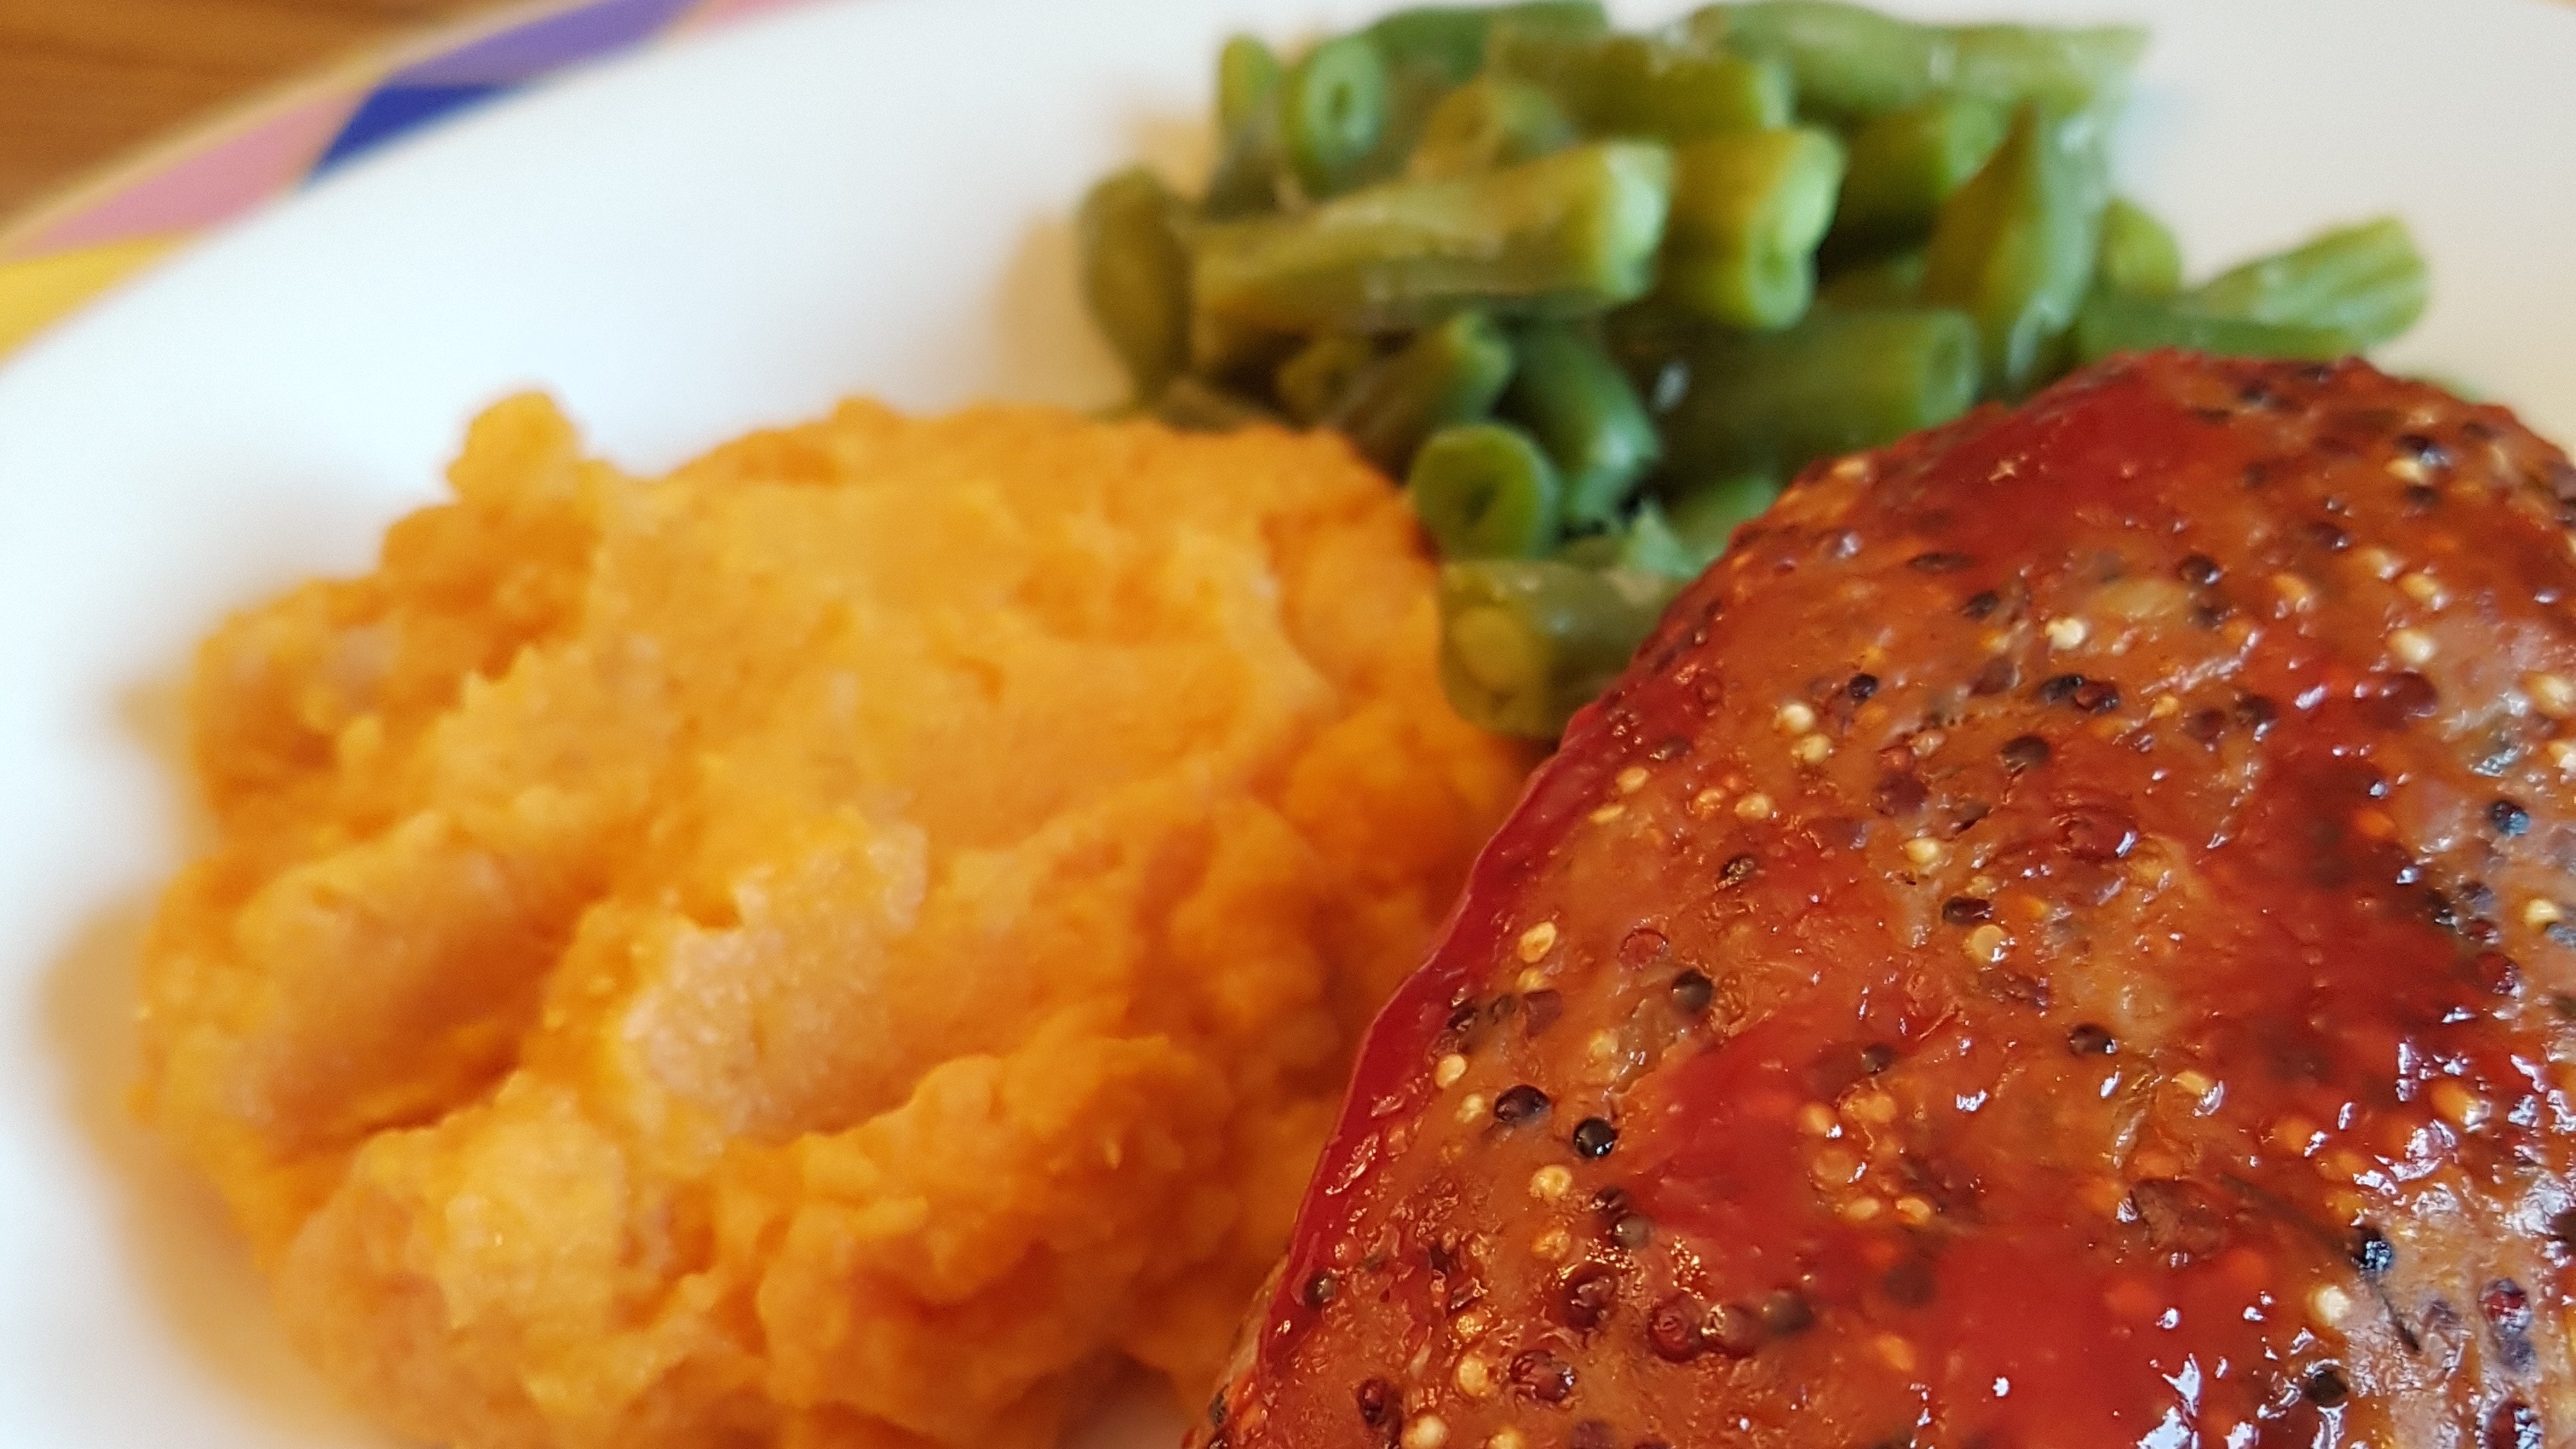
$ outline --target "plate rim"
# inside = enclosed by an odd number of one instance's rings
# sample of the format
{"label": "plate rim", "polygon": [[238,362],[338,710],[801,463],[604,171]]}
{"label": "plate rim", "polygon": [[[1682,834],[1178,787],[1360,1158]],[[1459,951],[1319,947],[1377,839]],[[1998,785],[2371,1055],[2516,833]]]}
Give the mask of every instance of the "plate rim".
{"label": "plate rim", "polygon": [[[815,5],[822,0],[517,0],[487,12],[397,34],[217,106],[48,188],[0,220],[0,363],[130,280],[300,191],[321,174],[517,93],[670,41],[689,39],[761,16]],[[543,32],[585,17],[607,22],[607,33],[527,60],[481,95],[407,115],[377,116],[363,137],[347,130],[364,108],[407,76],[487,46],[507,48],[515,38],[544,47]],[[155,199],[155,191],[182,182],[183,195]]]}

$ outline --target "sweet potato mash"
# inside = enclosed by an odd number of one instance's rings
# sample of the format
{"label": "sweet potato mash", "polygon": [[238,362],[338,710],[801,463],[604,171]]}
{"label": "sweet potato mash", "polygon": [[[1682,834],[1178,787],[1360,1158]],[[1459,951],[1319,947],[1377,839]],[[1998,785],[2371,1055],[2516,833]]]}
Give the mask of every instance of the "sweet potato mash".
{"label": "sweet potato mash", "polygon": [[294,1338],[358,1400],[403,1434],[466,1445],[1036,1445],[1120,1353],[1203,1392],[1250,1292],[1279,1250],[1362,1024],[1415,958],[1527,762],[1454,719],[1435,682],[1432,581],[1400,501],[1337,441],[1262,431],[1216,439],[1004,408],[917,422],[859,403],[816,425],[748,437],[659,481],[589,462],[551,404],[529,397],[484,416],[452,474],[457,499],[396,524],[372,575],[309,585],[229,623],[203,648],[195,688],[197,761],[222,839],[170,889],[146,963],[144,1109],[220,1187],[266,1264]]}

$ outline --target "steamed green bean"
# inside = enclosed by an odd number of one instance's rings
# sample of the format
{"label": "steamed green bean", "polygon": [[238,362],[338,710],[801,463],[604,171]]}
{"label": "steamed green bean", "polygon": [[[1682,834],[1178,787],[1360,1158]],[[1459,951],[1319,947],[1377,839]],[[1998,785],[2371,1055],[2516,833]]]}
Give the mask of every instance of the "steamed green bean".
{"label": "steamed green bean", "polygon": [[1460,178],[1382,183],[1294,216],[1215,225],[1200,231],[1192,273],[1195,306],[1201,313],[1304,334],[1331,329],[1373,331],[1422,325],[1468,305],[1517,315],[1562,316],[1597,312],[1643,295],[1652,282],[1671,186],[1670,153],[1652,144],[1621,142],[1582,146],[1502,170]]}
{"label": "steamed green bean", "polygon": [[1575,128],[1551,95],[1536,86],[1500,77],[1482,76],[1449,92],[1429,114],[1420,140],[1407,161],[1406,174],[1416,180],[1468,175],[1518,164],[1566,147],[1576,140]]}
{"label": "steamed green bean", "polygon": [[1288,70],[1280,91],[1280,130],[1285,154],[1307,196],[1317,198],[1339,195],[1359,179],[1362,164],[1377,150],[1388,120],[1389,80],[1386,65],[1375,44],[1363,35],[1345,35],[1319,43]]}
{"label": "steamed green bean", "polygon": [[1210,218],[1229,219],[1276,209],[1282,164],[1279,122],[1284,71],[1272,50],[1255,36],[1237,35],[1227,40],[1219,56],[1217,126],[1221,152],[1201,207]]}
{"label": "steamed green bean", "polygon": [[1963,313],[1946,310],[1816,309],[1797,326],[1778,333],[1743,333],[1708,327],[1666,327],[1623,339],[1624,357],[1649,378],[1666,452],[1665,473],[1682,478],[1726,477],[1752,473],[1784,478],[1818,458],[1876,446],[1961,415],[1974,400],[1979,372],[1975,327]]}
{"label": "steamed green bean", "polygon": [[2145,48],[2145,31],[2128,25],[2079,28],[2008,25],[1939,26],[1918,24],[1834,0],[1758,0],[1754,3],[1714,5],[1693,14],[1690,29],[1704,41],[1784,64],[1793,78],[1802,112],[1848,125],[1864,122],[1947,93],[1977,98],[2006,107],[2033,100],[2063,111],[2114,109],[2124,96],[2128,75]]}
{"label": "steamed green bean", "polygon": [[1322,423],[1359,377],[1378,360],[1379,350],[1371,338],[1354,334],[1328,333],[1317,336],[1279,365],[1273,380],[1273,390],[1288,417],[1308,427]]}
{"label": "steamed green bean", "polygon": [[1648,137],[1678,143],[1720,132],[1778,127],[1789,121],[1791,92],[1786,72],[1774,64],[1643,36],[1573,37],[1558,31],[1503,25],[1494,30],[1488,57],[1492,71],[1546,88],[1586,131],[1594,135]]}
{"label": "steamed green bean", "polygon": [[1152,171],[1135,166],[1105,178],[1091,189],[1078,212],[1076,225],[1082,292],[1089,312],[1125,368],[1137,399],[1151,399],[1185,368],[1189,360],[1188,256],[1176,228],[1183,203]]}
{"label": "steamed green bean", "polygon": [[1435,74],[1446,85],[1464,84],[1483,68],[1490,33],[1497,24],[1509,24],[1529,30],[1581,36],[1603,35],[1610,28],[1607,14],[1597,0],[1529,0],[1525,3],[1484,6],[1423,6],[1396,11],[1377,20],[1367,31],[1391,66],[1418,67]]}
{"label": "steamed green bean", "polygon": [[1432,435],[1417,452],[1408,475],[1407,493],[1417,517],[1445,559],[1531,558],[1555,545],[1560,530],[1560,484],[1555,468],[1534,439],[1517,428],[1493,422],[1450,426]]}
{"label": "steamed green bean", "polygon": [[1804,127],[1716,135],[1681,148],[1675,155],[1674,201],[1665,246],[1661,298],[1711,320],[1746,329],[1767,330],[1790,325],[1806,312],[1815,288],[1815,251],[1830,224],[1843,170],[1843,148],[1830,133]]}
{"label": "steamed green bean", "polygon": [[1852,134],[1848,166],[1833,219],[1833,234],[1839,243],[1871,244],[1920,239],[1929,234],[1941,204],[1984,165],[2004,139],[2009,117],[2001,107],[1970,97],[1939,96],[1873,120]]}
{"label": "steamed green bean", "polygon": [[2350,334],[2359,347],[2376,346],[2402,334],[2421,314],[2429,298],[2429,272],[2405,225],[2392,217],[2331,230],[2297,247],[2233,268],[2186,294],[2193,311],[2259,323],[2334,329]]}
{"label": "steamed green bean", "polygon": [[2088,364],[2116,353],[2171,347],[2236,356],[2329,360],[2363,350],[2360,337],[2337,327],[2265,321],[2219,315],[2197,309],[2186,300],[2103,293],[2089,300],[2080,314],[2075,334],[2077,361]]}
{"label": "steamed green bean", "polygon": [[1665,513],[1674,534],[1687,546],[1712,558],[1726,550],[1738,528],[1766,511],[1782,490],[1776,478],[1758,473],[1744,473],[1710,480],[1668,498]]}
{"label": "steamed green bean", "polygon": [[1402,474],[1422,442],[1439,428],[1488,416],[1508,385],[1514,368],[1514,349],[1498,327],[1482,313],[1465,311],[1421,332],[1405,347],[1361,370],[1325,420],[1352,440],[1363,454],[1392,474]]}
{"label": "steamed green bean", "polygon": [[1927,252],[1923,297],[1930,303],[1958,308],[1976,319],[1982,349],[1985,387],[1989,395],[2018,397],[2040,384],[2091,285],[2101,211],[2107,199],[2106,165],[2091,117],[2054,117],[2027,106],[2016,115],[2007,138],[1985,166],[1943,204]]}
{"label": "steamed green bean", "polygon": [[2114,198],[2102,214],[2097,283],[2103,290],[2131,296],[2158,297],[2171,295],[2180,288],[2182,265],[2179,243],[2171,231],[2145,210],[2124,198]]}
{"label": "steamed green bean", "polygon": [[1452,561],[1442,567],[1439,586],[1442,632],[1440,670],[1445,692],[1464,718],[1490,731],[1536,739],[1556,738],[1571,715],[1609,684],[1650,631],[1670,591],[1669,581],[1625,570],[1596,570],[1553,559]]}
{"label": "steamed green bean", "polygon": [[1661,457],[1661,441],[1643,402],[1627,377],[1597,340],[1575,324],[1540,322],[1520,333],[1516,373],[1503,405],[1505,413],[1528,428],[1544,448],[1562,478],[1562,510],[1567,523],[1581,527],[1599,527],[1613,521],[1637,485]]}

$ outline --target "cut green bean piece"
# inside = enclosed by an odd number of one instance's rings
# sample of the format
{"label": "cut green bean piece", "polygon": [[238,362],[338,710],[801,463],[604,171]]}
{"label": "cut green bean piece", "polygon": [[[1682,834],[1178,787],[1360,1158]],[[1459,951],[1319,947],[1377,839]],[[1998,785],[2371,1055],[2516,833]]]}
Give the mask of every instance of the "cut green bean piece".
{"label": "cut green bean piece", "polygon": [[1378,349],[1370,338],[1353,334],[1329,333],[1311,340],[1277,368],[1273,390],[1288,417],[1310,427],[1323,422],[1360,377],[1379,359]]}
{"label": "cut green bean piece", "polygon": [[2053,118],[2029,106],[2015,116],[2009,135],[1984,168],[1943,205],[1929,245],[1923,296],[1929,303],[1960,308],[1977,320],[1987,393],[1994,396],[2019,397],[2044,381],[2092,281],[2100,215],[2107,198],[2107,165],[2094,117]]}
{"label": "cut green bean piece", "polygon": [[1284,73],[1273,51],[1257,37],[1237,34],[1221,49],[1218,67],[1218,133],[1221,156],[1208,188],[1203,210],[1213,219],[1233,219],[1276,209],[1281,168],[1279,124]]}
{"label": "cut green bean piece", "polygon": [[1487,60],[1491,72],[1520,79],[1550,91],[1584,130],[1595,135],[1650,137],[1678,143],[1721,132],[1776,127],[1788,123],[1792,97],[1787,73],[1780,66],[1646,36],[1614,35],[1588,39],[1504,24],[1494,30]]}
{"label": "cut green bean piece", "polygon": [[1187,365],[1189,349],[1189,257],[1176,228],[1183,204],[1153,172],[1136,166],[1102,179],[1087,195],[1076,217],[1082,292],[1089,312],[1128,373],[1135,398],[1153,398]]}
{"label": "cut green bean piece", "polygon": [[1194,305],[1189,318],[1188,371],[1235,390],[1254,391],[1268,384],[1278,368],[1306,342],[1296,331],[1234,320]]}
{"label": "cut green bean piece", "polygon": [[1563,484],[1563,514],[1570,525],[1589,528],[1612,522],[1640,480],[1661,457],[1661,440],[1634,386],[1601,344],[1579,326],[1545,321],[1525,329],[1518,337],[1518,366],[1503,409],[1530,429],[1557,467]]}
{"label": "cut green bean piece", "polygon": [[1940,96],[1873,120],[1855,132],[1832,231],[1838,243],[1867,245],[1919,240],[1929,234],[1941,203],[1974,176],[2003,141],[2010,117],[2003,108],[1972,97]]}
{"label": "cut green bean piece", "polygon": [[2340,328],[2269,322],[2217,315],[2197,310],[2186,299],[2138,297],[2103,292],[2088,301],[2079,318],[2075,336],[2077,361],[2088,364],[2114,354],[2170,347],[2222,355],[2287,359],[2330,360],[2362,351],[2361,338]]}
{"label": "cut green bean piece", "polygon": [[2429,299],[2429,272],[2404,223],[2392,217],[2327,231],[2299,247],[2236,267],[2185,294],[2193,311],[2277,325],[2333,329],[2349,334],[2365,349],[2399,336],[2419,318]]}
{"label": "cut green bean piece", "polygon": [[1480,77],[1448,93],[1431,112],[1405,170],[1412,179],[1433,179],[1466,175],[1514,165],[1563,149],[1577,139],[1573,124],[1550,94],[1534,85],[1499,77]]}
{"label": "cut green bean piece", "polygon": [[1673,533],[1688,546],[1714,559],[1728,548],[1737,530],[1769,508],[1782,491],[1776,478],[1760,474],[1742,474],[1703,483],[1670,499],[1667,513]]}
{"label": "cut green bean piece", "polygon": [[1975,325],[1962,313],[1946,310],[1814,310],[1796,327],[1777,333],[1746,333],[1644,317],[1630,317],[1616,347],[1655,405],[1666,451],[1665,475],[1687,479],[1757,474],[1787,478],[1812,460],[1880,445],[1959,416],[1974,401],[1979,376]]}
{"label": "cut green bean piece", "polygon": [[1276,424],[1279,417],[1257,401],[1197,377],[1184,374],[1174,378],[1154,400],[1151,411],[1159,420],[1182,431],[1223,432],[1257,424]]}
{"label": "cut green bean piece", "polygon": [[1523,316],[1571,316],[1598,312],[1643,294],[1651,284],[1671,188],[1671,156],[1661,147],[1641,142],[1581,146],[1506,169],[1469,177],[1382,183],[1295,216],[1206,227],[1198,235],[1193,272],[1194,298],[1201,312],[1249,324],[1309,334],[1326,330],[1385,331],[1423,325],[1466,306]]}
{"label": "cut green bean piece", "polygon": [[1832,0],[1758,0],[1754,3],[1709,6],[1691,16],[1689,31],[1704,44],[1722,44],[1742,54],[1778,61],[1793,75],[1801,112],[1851,126],[1915,105],[1946,91],[2009,107],[2032,100],[2063,110],[2111,111],[2125,95],[2129,75],[2146,46],[2146,31],[2130,26],[2067,28],[2016,25],[1934,26],[1918,24]]}
{"label": "cut green bean piece", "polygon": [[1796,322],[1813,299],[1816,249],[1830,224],[1843,169],[1843,147],[1828,133],[1806,127],[1712,136],[1676,151],[1674,198],[1664,257],[1661,297],[1713,321],[1751,330],[1771,330]]}
{"label": "cut green bean piece", "polygon": [[1672,592],[1670,582],[1626,570],[1595,570],[1553,560],[1485,560],[1448,563],[1441,570],[1439,593],[1443,626],[1440,669],[1444,690],[1462,717],[1488,731],[1532,739],[1556,739],[1571,716],[1612,682],[1647,636]]}
{"label": "cut green bean piece", "polygon": [[2103,290],[2136,297],[2165,297],[2180,289],[2182,263],[2179,244],[2173,233],[2147,211],[2124,198],[2113,198],[2102,215],[2096,285]]}
{"label": "cut green bean piece", "polygon": [[1595,36],[1608,32],[1609,18],[1597,0],[1532,0],[1528,3],[1487,6],[1425,6],[1396,11],[1375,22],[1368,31],[1391,66],[1416,66],[1433,72],[1448,85],[1464,84],[1483,67],[1489,34],[1498,23],[1507,23],[1524,29],[1577,36]]}
{"label": "cut green bean piece", "polygon": [[1389,79],[1386,65],[1374,43],[1362,34],[1336,37],[1319,43],[1289,70],[1281,87],[1279,125],[1284,152],[1302,188],[1310,198],[1328,198],[1347,190],[1359,178],[1362,167],[1378,147],[1388,119]]}
{"label": "cut green bean piece", "polygon": [[1685,583],[1697,578],[1722,551],[1723,547],[1705,548],[1681,534],[1654,498],[1642,502],[1620,535],[1615,566]]}
{"label": "cut green bean piece", "polygon": [[1528,558],[1542,555],[1557,542],[1560,522],[1557,472],[1535,440],[1519,429],[1492,422],[1447,427],[1429,437],[1415,456],[1408,477],[1408,496],[1417,517],[1445,559]]}
{"label": "cut green bean piece", "polygon": [[1818,302],[1845,308],[1900,308],[1920,304],[1925,268],[1924,252],[1912,249],[1851,266],[1829,276],[1819,288]]}
{"label": "cut green bean piece", "polygon": [[1515,352],[1499,328],[1483,314],[1460,313],[1420,333],[1403,348],[1371,365],[1355,379],[1326,421],[1351,439],[1360,452],[1393,476],[1403,476],[1422,441],[1441,427],[1480,420],[1488,416],[1510,382]]}

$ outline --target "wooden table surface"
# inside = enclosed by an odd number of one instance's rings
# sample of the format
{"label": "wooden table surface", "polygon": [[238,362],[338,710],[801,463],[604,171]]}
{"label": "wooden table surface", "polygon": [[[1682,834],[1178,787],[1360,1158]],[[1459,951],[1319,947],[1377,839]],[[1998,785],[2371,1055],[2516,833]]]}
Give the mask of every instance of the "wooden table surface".
{"label": "wooden table surface", "polygon": [[505,6],[510,0],[0,0],[0,219],[137,147],[285,80],[418,30]]}

